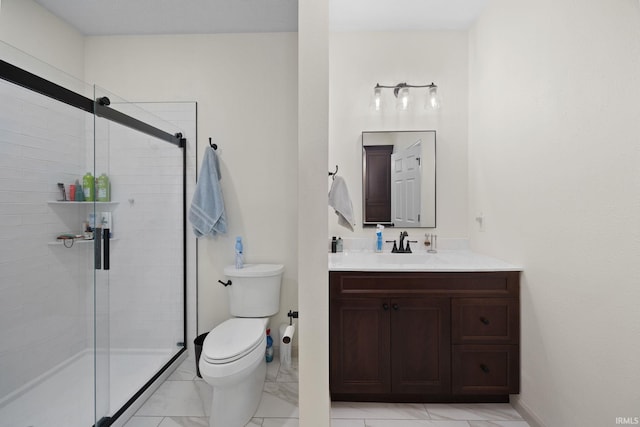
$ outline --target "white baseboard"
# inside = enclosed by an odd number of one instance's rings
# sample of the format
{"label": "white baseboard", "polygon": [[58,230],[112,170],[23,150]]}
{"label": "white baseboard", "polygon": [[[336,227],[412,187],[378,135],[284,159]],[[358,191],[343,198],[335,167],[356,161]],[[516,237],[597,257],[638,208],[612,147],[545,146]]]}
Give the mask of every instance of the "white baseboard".
{"label": "white baseboard", "polygon": [[531,427],[548,427],[542,420],[539,416],[537,416],[533,410],[527,405],[519,395],[512,395],[510,399],[510,403],[529,425]]}

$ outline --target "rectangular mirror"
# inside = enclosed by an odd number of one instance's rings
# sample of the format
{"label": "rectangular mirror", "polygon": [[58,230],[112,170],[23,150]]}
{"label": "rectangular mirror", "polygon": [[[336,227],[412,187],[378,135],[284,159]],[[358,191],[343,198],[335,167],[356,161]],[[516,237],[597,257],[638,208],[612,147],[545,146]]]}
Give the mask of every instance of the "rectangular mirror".
{"label": "rectangular mirror", "polygon": [[362,131],[363,210],[363,225],[371,225],[382,224],[386,226],[403,227],[436,228],[436,130],[427,131]]}

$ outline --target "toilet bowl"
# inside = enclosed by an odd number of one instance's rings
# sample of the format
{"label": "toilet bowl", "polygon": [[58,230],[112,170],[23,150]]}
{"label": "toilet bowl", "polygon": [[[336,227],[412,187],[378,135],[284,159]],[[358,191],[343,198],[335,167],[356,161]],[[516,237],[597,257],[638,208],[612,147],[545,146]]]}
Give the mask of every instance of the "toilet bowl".
{"label": "toilet bowl", "polygon": [[260,402],[266,374],[265,350],[266,342],[265,330],[268,322],[267,318],[252,319],[234,318],[224,322],[210,332],[205,339],[199,365],[200,372],[204,380],[213,387],[214,393],[211,410],[210,427],[243,427],[252,417]]}
{"label": "toilet bowl", "polygon": [[228,293],[231,314],[237,317],[226,320],[209,332],[203,344],[199,365],[200,372],[204,381],[211,385],[213,389],[212,407],[209,423],[209,427],[243,427],[254,415],[259,405],[266,375],[266,363],[265,359],[267,316],[278,313],[281,278],[285,267],[275,264],[246,265],[243,269],[236,269],[232,265],[224,269],[225,274],[232,282]]}

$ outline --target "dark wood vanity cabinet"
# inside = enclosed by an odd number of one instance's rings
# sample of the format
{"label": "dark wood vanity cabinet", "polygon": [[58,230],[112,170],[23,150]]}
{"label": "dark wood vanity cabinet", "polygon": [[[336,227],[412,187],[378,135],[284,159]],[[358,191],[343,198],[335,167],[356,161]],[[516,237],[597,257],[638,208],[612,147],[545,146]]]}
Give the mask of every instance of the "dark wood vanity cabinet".
{"label": "dark wood vanity cabinet", "polygon": [[508,394],[519,393],[519,272],[437,273],[330,272],[330,387],[333,400],[432,402],[508,401]]}

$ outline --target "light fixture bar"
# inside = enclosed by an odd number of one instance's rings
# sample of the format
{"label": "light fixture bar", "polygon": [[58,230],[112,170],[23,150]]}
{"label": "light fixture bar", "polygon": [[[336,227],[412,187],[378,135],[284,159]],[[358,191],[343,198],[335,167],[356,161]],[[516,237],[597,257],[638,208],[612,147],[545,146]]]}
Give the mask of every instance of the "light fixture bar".
{"label": "light fixture bar", "polygon": [[401,111],[405,111],[409,109],[409,88],[427,88],[428,92],[425,105],[425,108],[435,110],[440,109],[441,103],[438,93],[438,86],[432,82],[430,84],[420,85],[414,85],[402,82],[395,85],[382,85],[377,82],[374,88],[373,109],[376,111],[381,111],[382,107],[382,89],[393,89],[394,96],[397,98],[397,108]]}
{"label": "light fixture bar", "polygon": [[394,94],[397,98],[399,91],[403,88],[437,88],[437,86],[433,82],[429,84],[425,85],[412,85],[405,82],[402,82],[397,84],[393,86],[381,85],[378,82],[374,88],[374,89],[378,89],[385,88],[394,89]]}

